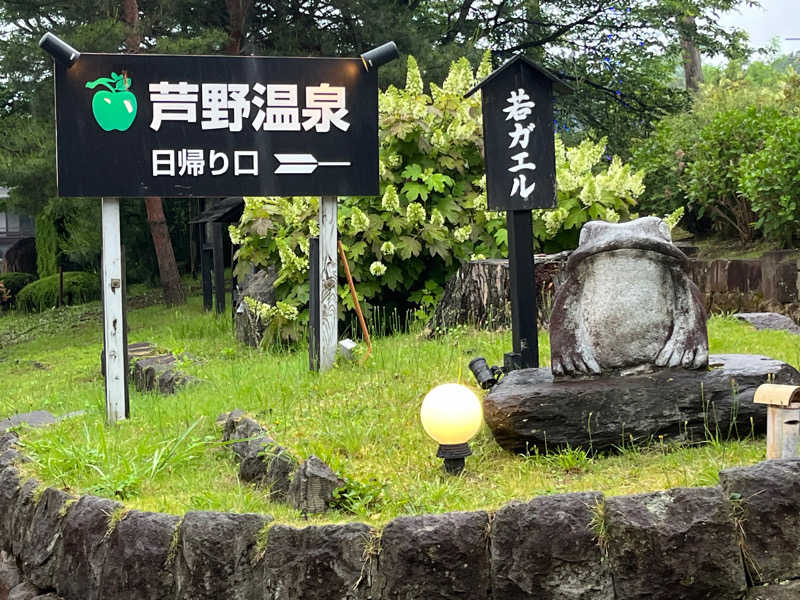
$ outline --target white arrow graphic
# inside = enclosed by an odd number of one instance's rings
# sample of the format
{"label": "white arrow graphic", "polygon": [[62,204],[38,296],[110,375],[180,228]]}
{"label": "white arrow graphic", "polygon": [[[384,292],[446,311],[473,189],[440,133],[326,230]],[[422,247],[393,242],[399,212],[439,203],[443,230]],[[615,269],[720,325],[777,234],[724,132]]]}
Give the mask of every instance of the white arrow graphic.
{"label": "white arrow graphic", "polygon": [[351,162],[319,162],[312,154],[273,154],[280,164],[274,172],[276,174],[309,174],[315,171],[317,167],[332,166],[351,166]]}

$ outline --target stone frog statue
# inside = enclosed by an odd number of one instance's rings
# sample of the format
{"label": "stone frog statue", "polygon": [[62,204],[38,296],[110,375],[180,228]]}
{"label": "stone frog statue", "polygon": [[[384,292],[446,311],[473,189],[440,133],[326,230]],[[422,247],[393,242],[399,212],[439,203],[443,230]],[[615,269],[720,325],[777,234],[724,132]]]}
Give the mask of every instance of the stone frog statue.
{"label": "stone frog statue", "polygon": [[630,222],[617,224],[598,221],[589,222],[582,228],[578,247],[567,262],[567,277],[555,296],[550,325],[552,373],[557,376],[596,375],[646,365],[701,369],[708,365],[708,344],[705,309],[698,289],[687,274],[687,257],[672,243],[669,226],[658,217],[645,217]]}

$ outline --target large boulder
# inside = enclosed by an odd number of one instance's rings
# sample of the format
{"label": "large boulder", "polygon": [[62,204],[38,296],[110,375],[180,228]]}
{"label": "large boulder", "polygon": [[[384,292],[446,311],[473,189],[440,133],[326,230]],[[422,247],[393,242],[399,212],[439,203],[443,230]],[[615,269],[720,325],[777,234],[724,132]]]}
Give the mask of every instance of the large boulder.
{"label": "large boulder", "polygon": [[537,448],[541,449],[570,446],[581,446],[597,450],[610,449],[623,443],[645,441],[662,436],[677,440],[696,441],[706,439],[708,435],[723,437],[754,433],[764,432],[766,427],[766,407],[752,402],[756,387],[767,382],[800,385],[800,372],[788,364],[762,356],[748,355],[713,355],[710,360],[711,370],[697,371],[682,368],[654,369],[637,374],[556,381],[548,368],[516,370],[508,374],[484,397],[484,417],[498,443],[505,448],[517,452]]}

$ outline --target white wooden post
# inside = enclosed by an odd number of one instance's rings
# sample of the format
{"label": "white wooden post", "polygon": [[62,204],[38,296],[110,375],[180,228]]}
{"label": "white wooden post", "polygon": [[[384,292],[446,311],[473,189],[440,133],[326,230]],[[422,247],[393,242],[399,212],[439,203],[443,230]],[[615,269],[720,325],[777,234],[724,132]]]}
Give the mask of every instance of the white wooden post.
{"label": "white wooden post", "polygon": [[125,329],[123,306],[122,266],[119,198],[102,198],[102,286],[104,326],[105,378],[105,392],[108,424],[113,424],[127,417],[127,391]]}
{"label": "white wooden post", "polygon": [[324,196],[320,198],[319,219],[319,249],[320,271],[319,300],[319,317],[320,331],[319,366],[321,372],[333,366],[336,354],[338,338],[338,291],[337,287],[338,277],[337,236],[337,196]]}

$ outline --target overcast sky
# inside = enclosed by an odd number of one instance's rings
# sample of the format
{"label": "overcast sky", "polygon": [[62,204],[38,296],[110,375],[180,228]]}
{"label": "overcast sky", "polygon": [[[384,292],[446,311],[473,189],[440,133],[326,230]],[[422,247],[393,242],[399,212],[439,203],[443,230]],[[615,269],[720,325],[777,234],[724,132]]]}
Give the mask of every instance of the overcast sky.
{"label": "overcast sky", "polygon": [[784,39],[789,37],[800,38],[800,0],[761,0],[762,8],[750,8],[744,7],[736,11],[732,11],[722,16],[720,24],[726,26],[734,26],[747,31],[750,37],[750,44],[755,48],[766,46],[773,37],[780,37],[782,53],[800,51],[800,40],[791,41]]}

